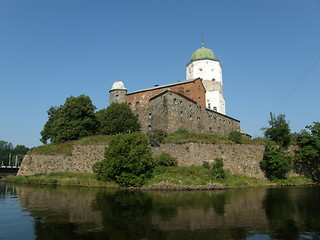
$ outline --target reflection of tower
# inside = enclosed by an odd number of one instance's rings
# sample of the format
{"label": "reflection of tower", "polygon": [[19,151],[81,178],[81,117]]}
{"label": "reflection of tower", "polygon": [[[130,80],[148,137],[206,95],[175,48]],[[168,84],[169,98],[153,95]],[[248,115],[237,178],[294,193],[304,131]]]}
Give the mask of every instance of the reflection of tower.
{"label": "reflection of tower", "polygon": [[187,64],[186,69],[186,80],[200,77],[204,86],[206,90],[206,107],[216,111],[223,114],[226,114],[225,105],[225,101],[223,95],[222,73],[222,69],[220,61],[216,58],[212,50],[204,47],[202,43],[202,47],[196,50],[191,57],[191,61]]}
{"label": "reflection of tower", "polygon": [[126,101],[126,96],[127,90],[124,85],[122,81],[118,81],[113,83],[112,87],[109,92],[110,97],[109,102],[110,105],[115,102],[118,103],[125,103]]}

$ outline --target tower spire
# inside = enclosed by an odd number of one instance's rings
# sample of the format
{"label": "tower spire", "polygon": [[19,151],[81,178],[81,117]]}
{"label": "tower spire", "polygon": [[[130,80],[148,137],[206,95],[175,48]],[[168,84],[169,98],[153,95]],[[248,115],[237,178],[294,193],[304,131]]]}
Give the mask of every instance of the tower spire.
{"label": "tower spire", "polygon": [[204,49],[204,35],[202,30],[202,46]]}

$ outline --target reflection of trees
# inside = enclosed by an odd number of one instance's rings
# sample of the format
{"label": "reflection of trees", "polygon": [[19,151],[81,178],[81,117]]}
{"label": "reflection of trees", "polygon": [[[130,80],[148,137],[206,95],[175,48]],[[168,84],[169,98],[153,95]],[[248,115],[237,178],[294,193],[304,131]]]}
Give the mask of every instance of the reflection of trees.
{"label": "reflection of trees", "polygon": [[320,196],[320,188],[318,187],[306,187],[302,188],[297,188],[296,190],[297,196],[296,205],[299,216],[304,223],[304,225],[307,229],[304,230],[307,232],[313,232],[312,240],[313,239],[320,239],[320,206],[319,202]]}
{"label": "reflection of trees", "polygon": [[293,218],[296,211],[294,203],[289,195],[290,188],[283,188],[279,189],[267,189],[266,196],[262,203],[264,209],[270,225],[270,228],[275,231],[270,234],[277,239],[286,239],[290,240],[299,239],[299,232],[295,222]]}
{"label": "reflection of trees", "polygon": [[226,200],[226,194],[217,194],[213,196],[212,201],[212,207],[213,207],[216,214],[220,215],[224,215],[225,211],[224,206],[225,208]]}
{"label": "reflection of trees", "polygon": [[224,215],[225,209],[224,209],[227,199],[227,192],[225,191],[214,192],[204,191],[202,192],[197,191],[193,192],[172,192],[163,196],[160,194],[154,196],[153,200],[154,204],[153,209],[155,211],[165,220],[174,217],[178,214],[178,208],[193,208],[197,209],[202,208],[205,210],[212,208],[217,215]]}
{"label": "reflection of trees", "polygon": [[95,202],[92,209],[101,211],[101,213],[103,224],[103,229],[109,239],[140,239],[149,237],[157,232],[153,230],[151,223],[152,205],[152,199],[148,194],[136,191],[119,191],[114,194],[109,194],[106,192],[101,191],[97,193]]}
{"label": "reflection of trees", "polygon": [[113,191],[102,189],[30,187],[12,187],[0,184],[0,196],[7,194],[15,195],[15,188],[19,197],[21,206],[27,210],[34,219],[34,227],[37,240],[92,239],[164,239],[168,240],[193,239],[244,239],[251,236],[270,235],[274,239],[302,239],[303,232],[312,239],[319,239],[320,221],[319,188],[292,188],[270,189],[253,189],[222,191],[173,191],[169,192],[161,191],[142,192],[136,191]]}
{"label": "reflection of trees", "polygon": [[81,231],[78,230],[84,226],[80,227],[80,224],[71,223],[65,220],[67,216],[60,215],[59,219],[54,220],[49,218],[50,219],[38,217],[35,218],[34,229],[35,227],[36,240],[77,240],[81,239],[82,240],[103,239],[103,233],[99,232]]}
{"label": "reflection of trees", "polygon": [[[216,213],[222,215],[224,214],[224,207],[226,200],[225,192],[221,192],[213,194],[209,192],[187,192],[164,194],[157,194],[134,191],[119,191],[110,195],[107,191],[101,191],[97,193],[95,202],[92,206],[93,209],[101,212],[103,224],[103,230],[109,238],[106,239],[141,239],[145,238],[152,239],[183,239],[191,234],[196,233],[204,239],[211,239],[213,231],[216,235],[228,235],[229,229],[219,230],[221,229],[214,229],[185,231],[177,230],[169,231],[157,229],[157,225],[153,225],[152,218],[156,214],[165,222],[177,216],[180,209],[188,209],[192,208],[197,209],[202,208],[206,209],[213,208]],[[236,235],[246,236],[245,229],[238,229],[232,229],[233,233]]]}
{"label": "reflection of trees", "polygon": [[7,197],[7,195],[14,195],[16,194],[16,190],[15,187],[11,186],[7,184],[3,183],[0,182],[0,199],[3,199]]}

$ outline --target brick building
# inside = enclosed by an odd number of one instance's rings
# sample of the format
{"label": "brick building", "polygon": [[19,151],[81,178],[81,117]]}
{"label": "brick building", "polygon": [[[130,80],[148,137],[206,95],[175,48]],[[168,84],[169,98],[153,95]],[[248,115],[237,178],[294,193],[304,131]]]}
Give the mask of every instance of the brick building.
{"label": "brick building", "polygon": [[225,101],[223,96],[222,83],[222,73],[220,61],[216,59],[215,54],[209,49],[203,46],[192,55],[191,61],[186,65],[186,76],[187,80],[140,90],[134,92],[128,93],[123,83],[120,81],[114,83],[110,91],[110,104],[113,102],[126,102],[139,117],[142,126],[141,131],[145,133],[158,129],[164,130],[168,132],[174,132],[181,128],[184,128],[192,132],[201,133],[212,133],[222,135],[227,135],[232,131],[240,131],[240,121],[225,115]]}

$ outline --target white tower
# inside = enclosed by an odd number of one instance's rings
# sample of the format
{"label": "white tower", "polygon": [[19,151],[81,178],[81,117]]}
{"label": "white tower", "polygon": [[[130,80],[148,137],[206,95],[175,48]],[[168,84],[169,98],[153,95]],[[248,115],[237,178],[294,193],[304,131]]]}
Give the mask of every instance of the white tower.
{"label": "white tower", "polygon": [[109,103],[110,105],[115,102],[116,103],[125,103],[126,101],[126,96],[127,90],[124,85],[122,81],[118,81],[113,83],[112,87],[109,92]]}
{"label": "white tower", "polygon": [[223,95],[222,72],[222,67],[220,62],[215,56],[212,50],[204,47],[204,44],[202,44],[202,48],[197,49],[193,54],[190,61],[186,67],[186,81],[195,78],[201,78],[204,86],[206,90],[206,107],[213,110],[226,115],[225,105],[225,101]]}

